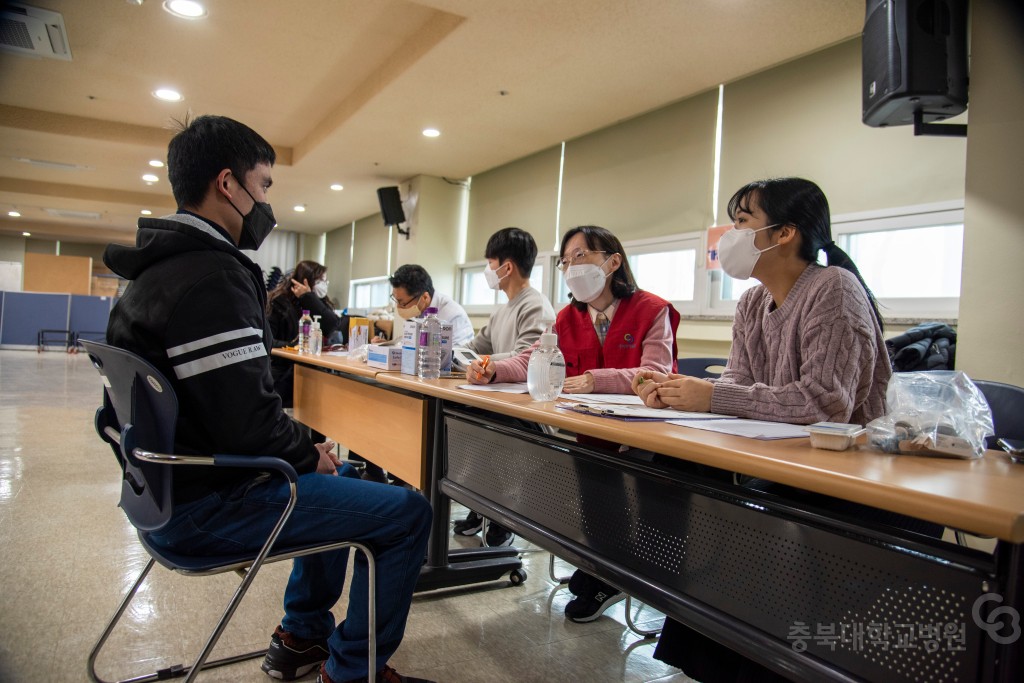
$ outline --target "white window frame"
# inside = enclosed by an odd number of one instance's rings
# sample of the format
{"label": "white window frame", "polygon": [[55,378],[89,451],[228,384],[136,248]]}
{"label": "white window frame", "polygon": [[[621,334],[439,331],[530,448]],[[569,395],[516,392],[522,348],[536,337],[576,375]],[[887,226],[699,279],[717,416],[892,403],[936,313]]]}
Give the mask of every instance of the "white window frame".
{"label": "white window frame", "polygon": [[[507,297],[499,290],[494,290],[494,302],[490,304],[480,304],[468,305],[464,303],[465,293],[463,289],[464,276],[467,271],[479,271],[488,266],[486,259],[459,264],[456,270],[456,299],[469,316],[488,316],[496,311],[498,307],[507,303]],[[554,260],[555,252],[539,252],[535,262],[534,273],[538,267],[543,268],[542,284],[540,290],[550,301],[552,297],[551,290],[552,277],[551,272],[554,267]]]}
{"label": "white window frame", "polygon": [[[383,282],[387,283],[389,279],[388,275],[355,279],[349,281],[349,291],[348,296],[349,308],[363,308],[355,306],[356,296],[356,288],[361,285],[372,285]],[[368,312],[380,308],[386,307],[390,301],[388,298],[383,305],[378,307],[372,306],[366,309]]]}
{"label": "white window frame", "polygon": [[[915,205],[838,215],[832,218],[832,228],[833,238],[841,248],[845,248],[843,237],[853,234],[957,224],[964,225],[964,200],[952,200],[921,205]],[[923,320],[936,318],[947,319],[957,319],[959,310],[959,297],[903,298],[878,298],[880,312],[885,320],[904,318]]]}
{"label": "white window frame", "polygon": [[[695,258],[693,301],[672,300],[672,304],[681,315],[691,316],[700,314],[705,295],[704,286],[701,275],[705,269],[706,251],[704,247],[704,237],[705,231],[691,231],[668,237],[661,237],[632,240],[622,244],[628,258],[639,255],[694,249],[696,253]],[[638,273],[634,272],[634,278]]]}

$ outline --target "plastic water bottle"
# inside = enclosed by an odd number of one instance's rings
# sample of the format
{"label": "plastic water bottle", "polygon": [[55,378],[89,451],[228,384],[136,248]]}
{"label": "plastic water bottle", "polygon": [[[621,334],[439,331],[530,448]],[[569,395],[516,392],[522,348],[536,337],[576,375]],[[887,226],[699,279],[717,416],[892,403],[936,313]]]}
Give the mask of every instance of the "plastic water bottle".
{"label": "plastic water bottle", "polygon": [[551,401],[557,398],[563,388],[565,377],[565,362],[564,357],[557,346],[557,335],[551,331],[549,327],[549,331],[541,335],[539,347],[532,352],[528,365],[527,382],[529,393],[534,400],[541,401]]}
{"label": "plastic water bottle", "polygon": [[441,322],[437,315],[437,308],[431,307],[425,310],[426,317],[421,326],[417,345],[418,353],[418,377],[425,379],[439,379],[442,357]]}
{"label": "plastic water bottle", "polygon": [[322,349],[322,332],[319,321],[321,316],[313,316],[313,321],[311,326],[310,339],[310,354],[320,356]]}
{"label": "plastic water bottle", "polygon": [[309,310],[302,310],[302,315],[299,320],[298,353],[303,354],[310,354],[310,336],[312,324],[312,320]]}

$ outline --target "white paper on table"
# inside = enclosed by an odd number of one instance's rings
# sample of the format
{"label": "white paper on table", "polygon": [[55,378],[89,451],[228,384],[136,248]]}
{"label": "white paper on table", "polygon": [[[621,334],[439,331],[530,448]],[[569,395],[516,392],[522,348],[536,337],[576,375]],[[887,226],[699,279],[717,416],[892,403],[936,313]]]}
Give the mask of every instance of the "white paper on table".
{"label": "white paper on table", "polygon": [[660,420],[665,421],[685,419],[692,420],[712,420],[726,418],[730,416],[708,413],[680,411],[672,409],[663,409],[632,405],[592,404],[581,402],[572,402],[558,405],[557,407],[569,409],[578,412],[600,416],[618,418],[628,420]]}
{"label": "white paper on table", "polygon": [[349,355],[349,351],[329,351],[324,353],[321,355],[330,356],[334,356],[345,357]]}
{"label": "white paper on table", "polygon": [[809,436],[804,426],[764,421],[741,419],[720,419],[716,420],[672,420],[667,423],[680,426],[689,427],[750,438],[765,440],[805,437]]}
{"label": "white paper on table", "polygon": [[644,406],[643,402],[640,397],[633,394],[574,394],[564,393],[557,397],[561,400],[570,400],[576,403],[589,404],[600,404],[631,405]]}
{"label": "white paper on table", "polygon": [[472,391],[493,392],[516,393],[528,393],[527,383],[491,383],[493,384],[481,385],[469,384],[459,385],[458,388]]}

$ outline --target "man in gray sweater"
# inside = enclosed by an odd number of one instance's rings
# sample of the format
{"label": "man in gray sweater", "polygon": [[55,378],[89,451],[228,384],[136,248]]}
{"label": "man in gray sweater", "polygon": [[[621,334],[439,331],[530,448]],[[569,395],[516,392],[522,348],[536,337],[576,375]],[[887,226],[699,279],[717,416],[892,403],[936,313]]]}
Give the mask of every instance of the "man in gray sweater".
{"label": "man in gray sweater", "polygon": [[[545,329],[555,318],[553,307],[546,297],[531,285],[529,280],[538,251],[535,241],[529,233],[516,227],[508,227],[498,231],[491,236],[485,248],[485,257],[488,263],[484,273],[490,287],[505,293],[509,301],[492,314],[488,322],[466,346],[480,355],[489,355],[492,360],[500,360],[521,353],[535,344]],[[486,545],[494,547],[512,545],[513,533],[493,522],[489,524],[485,540]],[[483,518],[472,510],[466,518],[455,523],[454,532],[462,535],[471,536],[482,530]]]}

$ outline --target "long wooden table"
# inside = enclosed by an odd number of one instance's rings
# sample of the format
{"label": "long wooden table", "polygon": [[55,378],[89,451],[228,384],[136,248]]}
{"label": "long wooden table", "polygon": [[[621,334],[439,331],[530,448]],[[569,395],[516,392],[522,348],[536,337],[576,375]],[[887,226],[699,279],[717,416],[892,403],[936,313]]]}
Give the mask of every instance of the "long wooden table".
{"label": "long wooden table", "polygon": [[[982,680],[1017,681],[1023,678],[1019,616],[1024,609],[1024,468],[995,451],[974,462],[886,455],[863,448],[839,453],[810,448],[808,439],[762,441],[651,422],[627,422],[564,411],[523,394],[480,393],[457,389],[464,380],[424,380],[399,374],[376,372],[371,380],[376,390],[388,389],[423,401],[418,471],[433,504],[437,529],[430,543],[437,568],[447,567],[448,500],[452,498],[502,523],[528,539],[746,655],[796,680]],[[861,520],[825,507],[690,474],[689,462],[751,476],[999,539],[992,555]],[[654,460],[587,447],[528,428],[532,423],[552,426],[659,454]],[[351,420],[341,443],[395,428],[400,422],[389,416],[386,421]],[[321,393],[296,391],[297,416],[313,406],[299,406]],[[330,375],[314,369],[301,381],[315,385]],[[311,369],[316,360],[297,358]]]}
{"label": "long wooden table", "polygon": [[275,348],[272,354],[294,362],[294,410],[296,419],[420,489],[430,500],[433,513],[427,557],[415,590],[420,591],[496,580],[508,574],[514,584],[526,579],[517,548],[449,548],[449,498],[440,493],[437,483],[440,478],[439,440],[440,430],[439,402],[417,390],[386,384],[379,380],[398,374],[372,368],[363,363],[336,356],[313,356]]}
{"label": "long wooden table", "polygon": [[[522,395],[471,392],[454,388],[460,381],[430,381],[390,374],[377,381],[441,400],[444,440],[438,491],[507,525],[510,529],[728,646],[796,680],[961,681],[1018,681],[1024,679],[1019,615],[1024,609],[1024,469],[1000,452],[988,451],[980,460],[962,461],[882,454],[865,448],[840,453],[811,448],[808,439],[760,441],[660,423],[628,422],[565,411]],[[979,552],[864,519],[817,499],[812,503],[693,474],[690,462],[759,478],[998,539],[995,554]],[[660,454],[654,459],[585,447],[521,426],[530,422],[549,425]]]}

